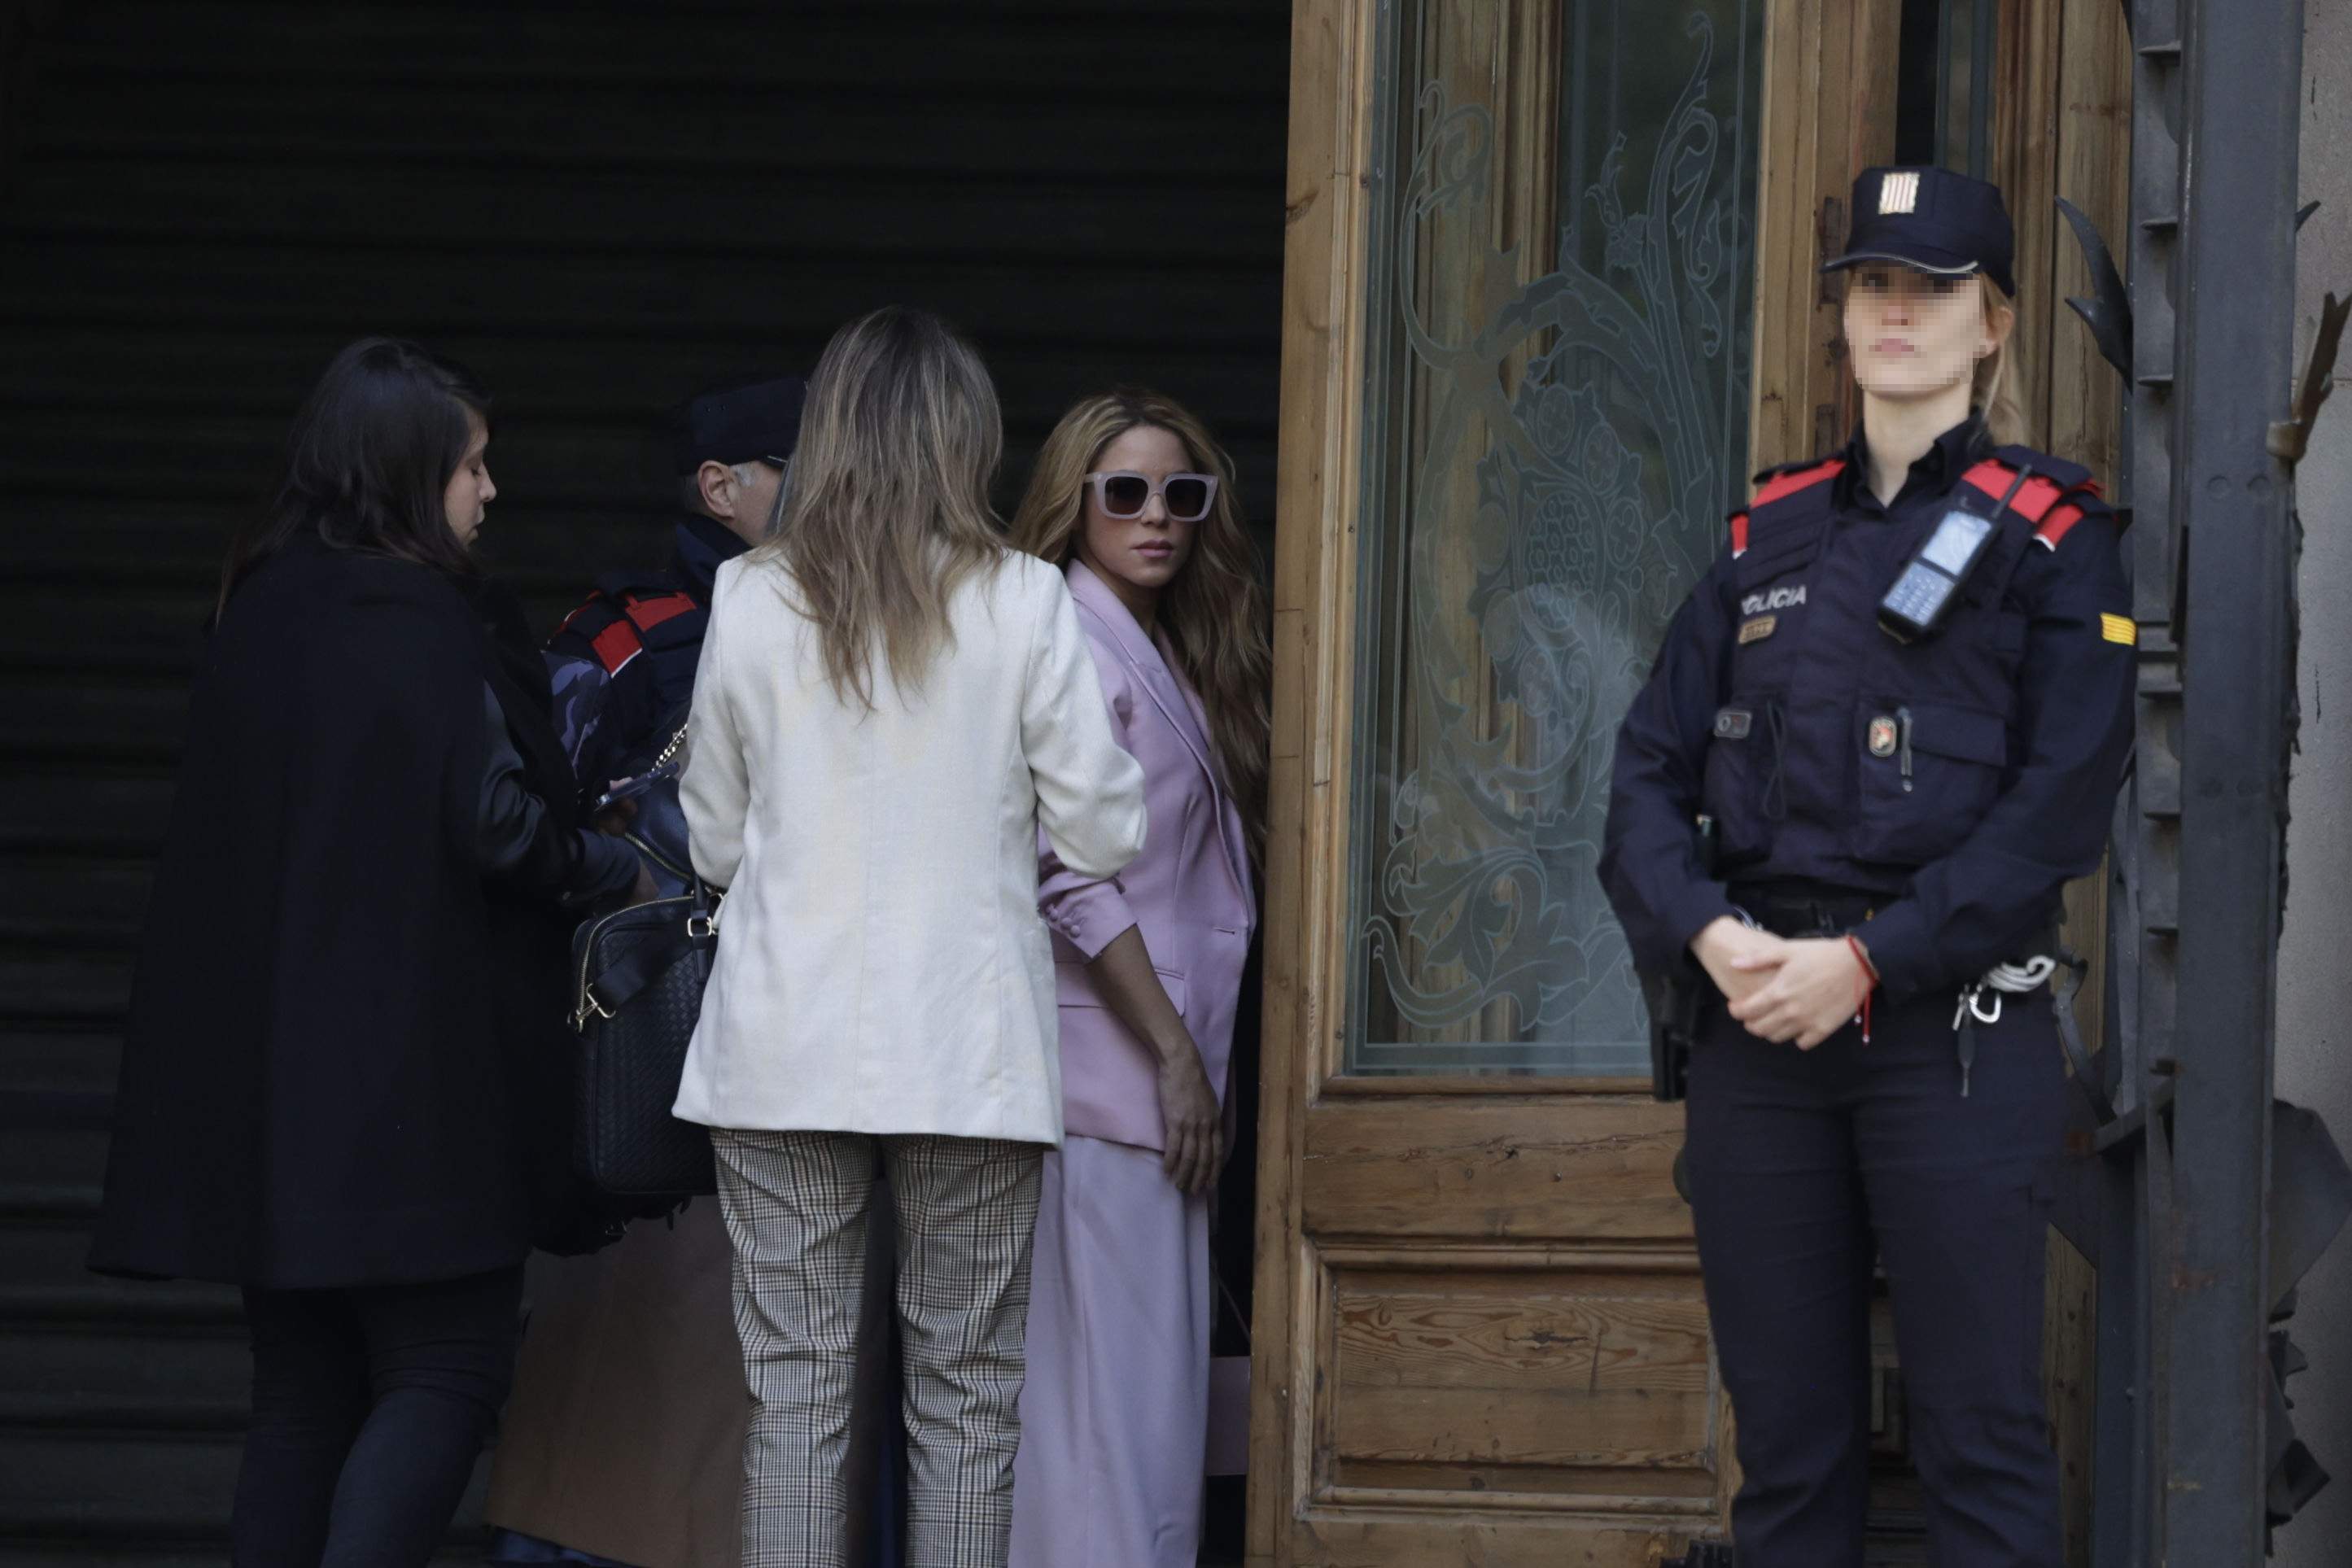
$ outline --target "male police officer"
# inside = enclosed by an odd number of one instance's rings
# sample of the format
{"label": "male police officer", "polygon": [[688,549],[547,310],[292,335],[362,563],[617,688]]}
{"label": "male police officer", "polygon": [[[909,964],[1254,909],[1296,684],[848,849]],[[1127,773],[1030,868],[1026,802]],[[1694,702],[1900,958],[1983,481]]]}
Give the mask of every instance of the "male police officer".
{"label": "male police officer", "polygon": [[607,573],[547,644],[559,726],[583,784],[593,793],[650,758],[682,720],[697,669],[717,570],[771,533],[780,517],[806,388],[799,378],[779,378],[697,397],[686,408],[674,448],[684,518],[677,526],[673,556],[667,570]]}

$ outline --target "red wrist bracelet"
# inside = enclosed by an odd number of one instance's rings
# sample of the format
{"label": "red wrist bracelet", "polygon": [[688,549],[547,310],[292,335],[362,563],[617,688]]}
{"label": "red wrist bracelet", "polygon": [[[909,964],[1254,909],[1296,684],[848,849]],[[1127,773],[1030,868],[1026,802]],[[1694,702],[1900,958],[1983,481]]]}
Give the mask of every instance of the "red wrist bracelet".
{"label": "red wrist bracelet", "polygon": [[1849,933],[1844,938],[1862,972],[1864,982],[1859,1009],[1863,1043],[1867,1045],[1871,1039],[1871,1016],[1873,997],[1879,983],[1879,976],[1858,937]]}

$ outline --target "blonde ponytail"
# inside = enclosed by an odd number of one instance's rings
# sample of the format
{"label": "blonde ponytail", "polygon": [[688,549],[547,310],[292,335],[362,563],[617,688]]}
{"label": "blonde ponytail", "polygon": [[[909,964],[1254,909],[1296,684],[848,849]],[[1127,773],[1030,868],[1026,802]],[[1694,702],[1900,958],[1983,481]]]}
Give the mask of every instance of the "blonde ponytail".
{"label": "blonde ponytail", "polygon": [[2002,332],[1995,350],[1975,365],[1970,410],[1981,418],[1994,444],[2025,444],[2028,434],[2023,410],[2012,389],[2010,362],[2015,312],[2010,300],[1991,279],[1979,275],[1982,308],[1988,324],[2005,312],[2010,318],[2012,329]]}

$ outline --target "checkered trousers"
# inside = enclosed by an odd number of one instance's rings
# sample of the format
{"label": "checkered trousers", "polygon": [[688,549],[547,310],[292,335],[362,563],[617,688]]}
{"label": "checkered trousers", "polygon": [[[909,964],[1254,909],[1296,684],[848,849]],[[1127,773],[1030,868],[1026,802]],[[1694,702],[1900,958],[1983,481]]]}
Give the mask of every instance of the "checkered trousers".
{"label": "checkered trousers", "polygon": [[842,1476],[849,1436],[868,1207],[878,1159],[886,1164],[894,1195],[910,1470],[906,1568],[1002,1568],[1007,1558],[1033,1239],[1044,1145],[950,1136],[713,1130],[721,1206],[734,1249],[734,1307],[752,1408],[744,1457],[743,1568],[845,1568],[850,1501]]}

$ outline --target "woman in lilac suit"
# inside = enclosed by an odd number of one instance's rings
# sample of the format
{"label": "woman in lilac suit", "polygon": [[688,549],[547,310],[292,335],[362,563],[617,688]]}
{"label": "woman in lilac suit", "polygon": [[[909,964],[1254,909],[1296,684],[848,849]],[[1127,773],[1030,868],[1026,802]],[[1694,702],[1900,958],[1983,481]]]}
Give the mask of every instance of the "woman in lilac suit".
{"label": "woman in lilac suit", "polygon": [[1198,1553],[1207,1415],[1211,1316],[1208,1191],[1224,1155],[1222,1108],[1243,967],[1253,934],[1267,768],[1269,647],[1261,592],[1223,453],[1190,413],[1149,392],[1125,390],[1081,401],[1049,436],[1013,528],[1017,546],[1064,567],[1118,737],[1145,772],[1146,847],[1115,881],[1069,872],[1041,840],[1040,908],[1055,936],[1066,1143],[1046,1157],[1035,1239],[1011,1563],[1016,1568],[1193,1568]]}

